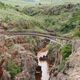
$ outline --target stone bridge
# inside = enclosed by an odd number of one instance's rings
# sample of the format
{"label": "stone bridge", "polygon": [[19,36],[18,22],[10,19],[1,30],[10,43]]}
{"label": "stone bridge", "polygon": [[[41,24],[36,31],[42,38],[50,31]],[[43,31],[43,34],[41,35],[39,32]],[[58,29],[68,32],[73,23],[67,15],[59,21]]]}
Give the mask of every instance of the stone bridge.
{"label": "stone bridge", "polygon": [[51,32],[52,33],[48,32],[44,32],[34,31],[8,31],[3,34],[11,36],[18,35],[22,36],[20,35],[24,36],[22,35],[27,36],[36,36],[48,39],[50,40],[50,43],[56,43],[62,45],[60,46],[64,46],[64,44],[68,43],[72,44],[72,53],[75,53],[76,52],[79,47],[80,49],[80,39],[72,39],[65,37],[60,36],[55,34]]}
{"label": "stone bridge", "polygon": [[19,35],[22,36],[20,35],[29,36],[36,36],[44,38],[49,39],[51,43],[54,43],[52,42],[60,44],[62,46],[67,43],[71,43],[71,40],[65,37],[58,36],[58,35],[47,32],[43,32],[33,31],[8,31],[3,33],[5,34],[3,35],[7,35],[12,36],[17,35],[15,36]]}
{"label": "stone bridge", "polygon": [[51,32],[52,33],[48,32],[44,32],[32,31],[4,31],[3,27],[0,27],[0,36],[3,35],[8,35],[11,36],[18,35],[22,36],[20,35],[29,36],[36,36],[44,38],[49,39],[52,44],[53,42],[56,43],[60,44],[62,46],[67,43],[71,43],[73,48],[72,47],[72,52],[75,52],[80,46],[80,40],[73,40],[72,38],[72,40],[68,38],[60,36],[57,35]]}

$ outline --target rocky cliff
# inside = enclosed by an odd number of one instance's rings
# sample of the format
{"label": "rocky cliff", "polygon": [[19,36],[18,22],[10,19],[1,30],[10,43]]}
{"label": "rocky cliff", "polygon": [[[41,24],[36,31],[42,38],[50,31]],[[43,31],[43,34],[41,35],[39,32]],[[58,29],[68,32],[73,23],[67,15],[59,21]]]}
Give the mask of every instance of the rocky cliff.
{"label": "rocky cliff", "polygon": [[[8,36],[0,35],[0,64],[1,62],[0,69],[0,80],[25,80],[23,79],[28,80],[35,80],[35,73],[37,64],[35,60],[36,56],[30,51],[29,47],[30,47],[25,39],[25,37],[17,36],[10,36],[12,37]],[[16,70],[18,70],[14,68],[16,67],[17,68],[17,65],[20,69],[21,70],[15,73],[16,72],[11,72],[13,71],[12,69]],[[11,66],[13,67],[11,68],[10,67],[12,64],[13,62],[15,64],[15,67]],[[12,77],[13,73],[15,76]],[[3,59],[4,61],[2,64]],[[24,45],[25,42],[25,47]]]}
{"label": "rocky cliff", "polygon": [[56,69],[54,69],[51,75],[51,80],[80,80],[80,47],[79,47],[76,52],[70,55],[65,64],[63,72],[60,72]]}

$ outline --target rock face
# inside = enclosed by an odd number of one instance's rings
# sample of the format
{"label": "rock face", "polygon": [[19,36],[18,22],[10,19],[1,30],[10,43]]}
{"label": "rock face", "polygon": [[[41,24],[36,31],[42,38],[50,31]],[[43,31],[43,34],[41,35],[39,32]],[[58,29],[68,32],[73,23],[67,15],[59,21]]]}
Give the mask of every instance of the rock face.
{"label": "rock face", "polygon": [[66,64],[65,72],[69,75],[68,80],[80,80],[80,48],[78,48],[76,53],[71,55],[69,58],[69,59]]}
{"label": "rock face", "polygon": [[30,51],[26,50],[25,49],[24,47],[19,44],[15,44],[11,50],[12,58],[17,65],[21,66],[22,72],[18,74],[15,76],[15,80],[35,80],[35,76],[36,66],[37,65],[34,59],[35,58],[35,54],[34,56]]}
{"label": "rock face", "polygon": [[41,50],[43,48],[45,48],[50,41],[51,40],[49,40],[45,38],[46,39],[43,39],[37,40],[37,44],[35,48],[36,53],[37,52]]}
{"label": "rock face", "polygon": [[71,54],[66,63],[65,68],[63,73],[59,72],[60,73],[56,73],[58,74],[54,77],[52,77],[54,75],[51,75],[51,79],[52,80],[80,80],[80,46],[77,50],[77,52],[73,54]]}
{"label": "rock face", "polygon": [[2,59],[0,62],[0,80],[11,80],[11,76],[10,76],[9,72],[4,69],[3,64],[5,63],[5,59]]}
{"label": "rock face", "polygon": [[3,69],[3,74],[0,80],[11,80],[11,77],[8,71],[4,70]]}
{"label": "rock face", "polygon": [[[20,66],[21,66],[22,72],[16,75],[15,80],[25,80],[23,79],[27,80],[31,79],[29,80],[35,80],[35,73],[36,65],[37,65],[35,61],[36,60],[32,60],[36,57],[29,51],[27,49],[26,51],[24,47],[19,44],[15,44],[12,50],[11,49],[12,53],[11,51],[12,55],[12,57],[16,64]],[[33,56],[34,56],[34,57],[33,58]]]}
{"label": "rock face", "polygon": [[[52,67],[52,66],[55,67],[56,67],[61,63],[62,59],[62,55],[60,53],[60,49],[59,45],[54,46],[56,45],[54,44],[53,46],[55,47],[51,47],[48,52],[47,58],[49,63],[49,66]],[[53,68],[51,68],[51,69],[52,69]]]}
{"label": "rock face", "polygon": [[78,40],[74,40],[72,41],[73,49],[73,53],[76,53],[78,48],[80,47],[80,39],[76,39]]}
{"label": "rock face", "polygon": [[30,80],[30,76],[28,72],[26,71],[22,71],[22,72],[16,75],[15,80]]}
{"label": "rock face", "polygon": [[1,60],[5,59],[5,60],[4,64],[1,64],[0,67],[0,80],[14,80],[12,79],[11,79],[11,75],[9,73],[6,68],[6,64],[10,58],[14,63],[15,61],[16,65],[20,66],[21,68],[21,72],[19,73],[15,76],[15,80],[35,80],[35,73],[37,64],[35,60],[34,59],[36,58],[34,54],[29,50],[29,45],[26,44],[28,44],[25,37],[23,36],[15,36],[7,37],[9,36],[0,35],[0,63],[1,61]]}

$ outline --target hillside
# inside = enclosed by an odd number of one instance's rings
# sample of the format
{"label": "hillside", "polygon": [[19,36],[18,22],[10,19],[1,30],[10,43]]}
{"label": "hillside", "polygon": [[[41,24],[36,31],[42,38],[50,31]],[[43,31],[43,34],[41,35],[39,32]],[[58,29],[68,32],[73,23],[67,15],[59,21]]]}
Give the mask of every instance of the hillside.
{"label": "hillside", "polygon": [[[66,76],[68,77],[65,79],[72,80],[73,80],[73,77],[70,76],[75,75],[70,73],[70,71],[77,73],[75,72],[77,71],[72,71],[77,69],[80,70],[79,67],[80,57],[80,55],[77,55],[80,53],[80,49],[78,49],[80,46],[80,2],[78,3],[76,3],[80,0],[72,0],[66,3],[65,0],[60,0],[57,2],[56,0],[52,0],[53,3],[49,2],[49,4],[48,2],[48,0],[0,0],[1,1],[0,4],[0,80],[42,80],[39,78],[43,78],[43,80],[49,80],[50,77],[51,79],[52,80],[63,80]],[[9,35],[9,33],[4,35],[3,33],[7,31],[17,31],[20,33],[28,32],[28,30],[33,32],[32,34],[30,31],[31,36],[27,35],[28,36],[20,35]],[[69,60],[69,67],[67,70],[68,65],[66,65],[68,60]],[[44,37],[40,36],[40,38],[38,35],[44,35]],[[71,77],[71,79],[67,78],[69,77]],[[34,3],[38,3],[39,4],[34,4]],[[38,32],[38,34],[36,37],[37,32]],[[48,3],[47,5],[44,4],[47,3]],[[72,54],[77,53],[74,55]],[[55,4],[57,3],[58,5]],[[65,3],[67,4],[62,4]]]}
{"label": "hillside", "polygon": [[10,5],[5,5],[4,3],[0,3],[0,7],[1,5],[0,10],[0,21],[4,22],[2,24],[4,27],[5,28],[7,29],[10,28],[14,30],[16,30],[23,29],[21,30],[26,29],[27,29],[35,27],[39,24],[36,23],[40,23],[36,20],[35,19],[35,18],[27,15],[22,12],[18,11],[22,9],[23,8],[17,7],[13,7]]}
{"label": "hillside", "polygon": [[5,24],[3,24],[6,29],[9,30],[7,29],[11,30],[9,29],[14,30],[21,30],[32,29],[40,31],[52,31],[54,32],[55,30],[56,34],[57,34],[70,37],[79,37],[80,35],[79,31],[79,27],[78,27],[80,22],[80,18],[79,20],[80,14],[80,4],[69,4],[56,6],[52,6],[48,5],[49,6],[40,5],[38,6],[37,4],[37,7],[33,6],[33,7],[26,6],[22,8],[18,6],[12,7],[14,6],[3,4],[5,3],[0,3],[0,15],[1,21]]}
{"label": "hillside", "polygon": [[22,6],[29,5],[40,4],[38,3],[44,4],[57,5],[68,3],[75,3],[73,4],[78,3],[80,3],[80,0],[0,0],[1,1],[5,3],[10,4],[14,6],[14,5],[18,5],[22,7]]}

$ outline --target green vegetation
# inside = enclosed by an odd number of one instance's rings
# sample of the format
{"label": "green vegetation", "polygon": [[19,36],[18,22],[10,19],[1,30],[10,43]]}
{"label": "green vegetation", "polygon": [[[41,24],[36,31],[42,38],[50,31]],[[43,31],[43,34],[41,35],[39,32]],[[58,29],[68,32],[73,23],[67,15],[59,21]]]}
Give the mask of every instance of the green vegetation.
{"label": "green vegetation", "polygon": [[69,22],[65,24],[61,27],[60,31],[63,33],[67,33],[70,32],[70,31],[75,29],[76,25],[72,23],[69,23]]}
{"label": "green vegetation", "polygon": [[36,18],[34,19],[38,21],[38,24],[42,24],[37,26],[39,27],[37,28],[43,29],[45,32],[47,28],[48,29],[52,31],[55,31],[62,35],[65,35],[69,37],[74,37],[72,36],[77,37],[75,36],[74,35],[75,29],[79,24],[80,23],[79,20],[80,18],[79,17],[80,11],[79,13],[80,7],[79,8],[80,4],[75,4],[77,5],[71,4],[65,4],[67,5],[63,5],[55,6],[55,7],[51,5],[50,7],[49,5],[45,6],[42,5],[35,7],[36,6],[32,7],[24,7],[22,11],[23,13],[27,15]]}
{"label": "green vegetation", "polygon": [[80,23],[80,4],[70,4],[62,5],[54,6],[50,5],[52,6],[48,5],[46,6],[42,5],[38,5],[31,7],[33,6],[26,6],[22,8],[18,5],[13,6],[9,4],[10,5],[0,2],[0,20],[2,23],[2,27],[3,25],[5,29],[8,30],[13,30],[18,31],[30,29],[40,31],[51,31],[55,32],[54,31],[60,35],[62,36],[73,37],[79,37],[79,32],[77,34],[77,30],[78,31],[80,31],[75,28],[78,27]]}
{"label": "green vegetation", "polygon": [[16,75],[17,74],[20,72],[21,72],[21,68],[17,65],[11,60],[12,61],[9,60],[7,64],[7,69],[11,75],[11,76],[13,79]]}
{"label": "green vegetation", "polygon": [[49,49],[48,54],[48,56],[47,57],[51,64],[54,64],[56,59],[55,55],[58,53],[60,46],[61,45],[55,44],[49,44],[48,49]]}
{"label": "green vegetation", "polygon": [[68,57],[71,55],[72,51],[72,45],[70,44],[65,44],[64,47],[61,48],[60,52],[62,56],[62,60],[58,67],[58,71],[60,72],[64,72],[65,68],[65,63]]}
{"label": "green vegetation", "polygon": [[70,44],[65,44],[64,47],[61,48],[61,53],[64,60],[68,57],[69,57],[70,53],[71,55],[72,49],[72,45]]}
{"label": "green vegetation", "polygon": [[63,72],[65,68],[65,60],[63,60],[60,64],[58,68],[59,73],[60,72]]}
{"label": "green vegetation", "polygon": [[76,30],[74,34],[76,37],[80,37],[80,28]]}
{"label": "green vegetation", "polygon": [[[64,3],[67,1],[65,0],[63,2],[59,3],[63,5],[52,5],[51,1],[47,0],[41,0],[37,3],[39,4],[34,4],[35,2],[36,1],[29,2],[29,0],[0,0],[0,26],[2,26],[5,30],[16,31],[20,31],[35,30],[41,32],[51,32],[56,35],[57,33],[60,36],[68,37],[73,38],[80,38],[80,3],[76,4],[73,4],[73,3],[80,2],[79,0],[72,0],[72,3],[63,4]],[[65,44],[64,47],[61,48],[61,51],[60,49],[60,45],[54,44],[50,44],[48,50],[49,48],[48,56],[47,56],[52,63],[53,65],[55,61],[55,55],[60,52],[62,56],[63,59],[61,63],[58,60],[58,70],[63,72],[64,70],[65,62],[66,60],[69,56],[71,54],[72,46],[71,44]],[[9,60],[8,64],[7,62],[7,69],[10,73],[13,78],[20,72],[21,72],[21,68],[17,65],[12,60]],[[30,49],[33,51],[34,51],[35,47],[37,44],[37,38],[32,36],[27,38],[27,42],[29,43],[29,47],[31,45]],[[13,44],[9,44],[5,46],[12,48],[14,46],[10,46]],[[57,0],[55,0],[55,2],[52,0],[53,4],[57,3]],[[44,3],[48,3],[49,1],[49,4],[48,5],[44,5]],[[68,2],[71,0],[67,0]],[[36,58],[33,59],[36,60]],[[43,1],[43,5],[42,3]],[[33,3],[34,5],[32,5]]]}

